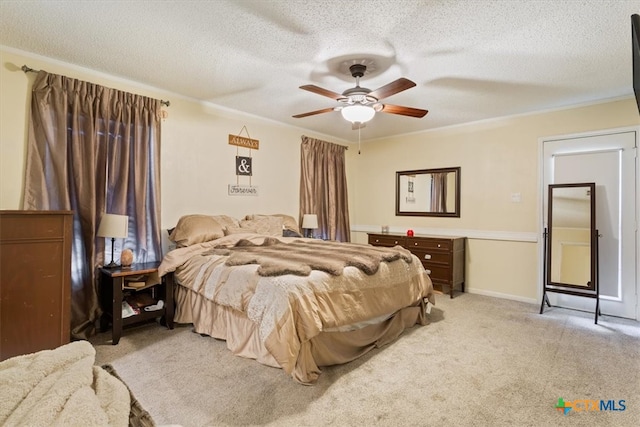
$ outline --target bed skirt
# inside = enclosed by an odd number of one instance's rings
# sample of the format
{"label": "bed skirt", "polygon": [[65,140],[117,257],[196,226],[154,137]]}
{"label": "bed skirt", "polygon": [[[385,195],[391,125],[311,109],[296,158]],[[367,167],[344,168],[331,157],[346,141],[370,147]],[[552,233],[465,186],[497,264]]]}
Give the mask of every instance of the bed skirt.
{"label": "bed skirt", "polygon": [[[406,329],[418,324],[426,325],[425,303],[422,299],[417,305],[403,308],[383,321],[352,330],[344,331],[324,331],[307,342],[303,342],[293,375],[298,382],[310,384],[316,381],[321,371],[319,367],[347,363],[360,357],[376,347],[380,347],[393,341]],[[226,341],[227,348],[236,355],[257,360],[260,364],[282,368],[265,347],[260,339],[256,325],[243,313],[228,307],[218,305],[190,289],[178,285],[175,289],[175,297],[176,309],[174,321],[178,323],[192,323],[195,332]]]}

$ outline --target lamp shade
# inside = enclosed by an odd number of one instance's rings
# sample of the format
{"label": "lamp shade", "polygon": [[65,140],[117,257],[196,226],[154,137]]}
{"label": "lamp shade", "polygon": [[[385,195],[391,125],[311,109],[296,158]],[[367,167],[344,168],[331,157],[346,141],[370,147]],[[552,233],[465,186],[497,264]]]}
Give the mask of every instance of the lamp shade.
{"label": "lamp shade", "polygon": [[126,238],[128,235],[128,216],[105,213],[102,217],[98,230],[97,236],[101,237],[118,238]]}
{"label": "lamp shade", "polygon": [[342,108],[341,113],[344,119],[353,123],[358,122],[363,123],[368,121],[372,119],[375,115],[375,111],[373,107],[364,105],[350,105]]}
{"label": "lamp shade", "polygon": [[305,214],[303,215],[302,228],[305,229],[316,229],[318,228],[318,224],[317,215],[315,214]]}

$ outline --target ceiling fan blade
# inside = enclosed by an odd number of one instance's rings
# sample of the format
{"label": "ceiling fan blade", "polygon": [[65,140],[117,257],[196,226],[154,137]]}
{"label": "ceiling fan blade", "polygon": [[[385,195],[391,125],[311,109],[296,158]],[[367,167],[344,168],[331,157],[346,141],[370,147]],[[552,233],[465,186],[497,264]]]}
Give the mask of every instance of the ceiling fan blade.
{"label": "ceiling fan blade", "polygon": [[301,118],[305,117],[334,111],[334,107],[329,107],[331,108],[320,109],[322,110],[318,110],[291,116],[294,118]]}
{"label": "ceiling fan blade", "polygon": [[367,94],[374,97],[379,100],[416,86],[414,82],[405,78],[400,78]]}
{"label": "ceiling fan blade", "polygon": [[409,107],[384,104],[381,112],[420,118],[424,117],[428,112],[428,110],[426,110]]}
{"label": "ceiling fan blade", "polygon": [[343,95],[326,89],[313,85],[302,85],[304,86],[300,86],[300,89],[306,90],[320,95],[328,97],[332,99],[336,100],[344,98],[344,96]]}

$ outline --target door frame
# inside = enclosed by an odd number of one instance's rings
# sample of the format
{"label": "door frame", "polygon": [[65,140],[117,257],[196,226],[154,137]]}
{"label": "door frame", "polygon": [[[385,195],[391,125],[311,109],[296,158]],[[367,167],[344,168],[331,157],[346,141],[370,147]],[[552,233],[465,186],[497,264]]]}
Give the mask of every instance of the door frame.
{"label": "door frame", "polygon": [[635,262],[636,266],[635,289],[635,320],[640,322],[640,237],[638,231],[638,225],[640,221],[640,159],[638,155],[638,151],[640,147],[640,126],[630,126],[600,130],[568,134],[552,135],[538,138],[538,200],[537,204],[538,226],[538,273],[537,288],[538,302],[543,298],[544,279],[543,275],[544,265],[544,214],[543,210],[545,190],[544,185],[544,142],[549,141],[563,139],[569,139],[602,136],[621,133],[635,132],[635,182],[634,195],[636,207],[635,212]]}

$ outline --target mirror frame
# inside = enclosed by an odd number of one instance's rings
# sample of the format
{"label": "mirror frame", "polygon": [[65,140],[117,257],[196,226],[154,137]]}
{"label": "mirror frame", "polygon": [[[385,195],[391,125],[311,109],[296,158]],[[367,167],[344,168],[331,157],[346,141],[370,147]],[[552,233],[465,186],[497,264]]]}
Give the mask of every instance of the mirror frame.
{"label": "mirror frame", "polygon": [[[415,216],[438,217],[460,217],[460,192],[461,184],[460,177],[461,167],[449,167],[447,168],[440,168],[400,171],[396,172],[396,207],[395,212],[396,216]],[[400,211],[400,204],[401,196],[400,181],[402,176],[413,175],[439,173],[451,173],[452,171],[455,175],[456,181],[454,198],[455,202],[454,212],[437,212],[415,211]]]}
{"label": "mirror frame", "polygon": [[[576,295],[583,295],[578,290],[582,291],[597,292],[597,236],[598,232],[596,228],[596,202],[595,183],[573,183],[571,184],[550,184],[548,191],[548,214],[547,219],[548,229],[546,239],[546,275],[545,279],[546,283],[546,287],[575,289],[577,291],[569,292],[564,292]],[[553,202],[554,190],[565,188],[575,188],[580,187],[588,188],[590,192],[590,236],[589,240],[590,244],[590,280],[587,286],[552,281],[552,261],[553,257],[552,253],[553,225]]]}

